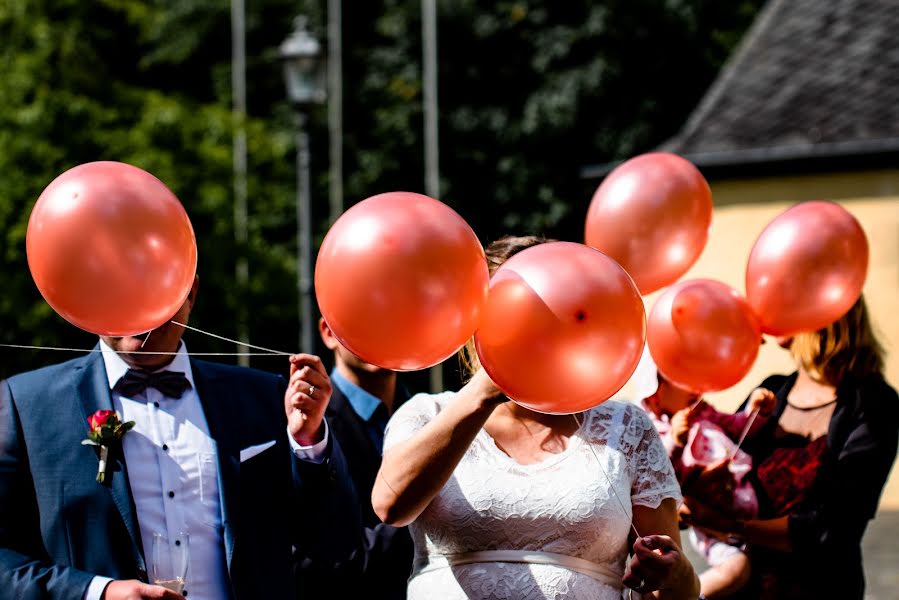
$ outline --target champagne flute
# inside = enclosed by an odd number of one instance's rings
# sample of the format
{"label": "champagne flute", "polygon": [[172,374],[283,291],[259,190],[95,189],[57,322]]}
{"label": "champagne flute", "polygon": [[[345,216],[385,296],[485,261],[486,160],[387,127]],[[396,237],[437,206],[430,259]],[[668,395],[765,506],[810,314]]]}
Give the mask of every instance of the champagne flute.
{"label": "champagne flute", "polygon": [[152,574],[153,584],[166,588],[180,594],[185,585],[189,562],[189,534],[185,532],[180,532],[175,544],[170,544],[167,537],[163,534],[158,532],[153,534],[152,563]]}

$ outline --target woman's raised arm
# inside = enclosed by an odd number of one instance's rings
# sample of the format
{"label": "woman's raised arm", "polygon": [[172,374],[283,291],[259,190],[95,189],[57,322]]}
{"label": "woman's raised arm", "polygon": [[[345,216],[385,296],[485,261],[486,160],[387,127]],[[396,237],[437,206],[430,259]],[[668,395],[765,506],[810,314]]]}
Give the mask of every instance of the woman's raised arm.
{"label": "woman's raised arm", "polygon": [[465,452],[496,406],[505,399],[485,371],[480,370],[458,393],[449,405],[407,440],[398,443],[385,450],[381,466],[372,490],[372,505],[375,512],[384,523],[396,526],[407,526],[424,510],[449,479]]}

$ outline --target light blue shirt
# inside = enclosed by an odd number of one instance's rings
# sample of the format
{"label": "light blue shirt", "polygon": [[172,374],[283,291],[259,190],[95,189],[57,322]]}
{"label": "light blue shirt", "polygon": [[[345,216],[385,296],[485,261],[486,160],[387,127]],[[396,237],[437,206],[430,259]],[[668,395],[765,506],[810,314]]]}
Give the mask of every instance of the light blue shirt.
{"label": "light blue shirt", "polygon": [[366,422],[366,433],[380,453],[382,452],[384,437],[384,432],[387,422],[387,416],[386,409],[376,414],[377,409],[383,405],[380,399],[358,386],[352,383],[335,368],[331,373],[331,382],[337,386],[347,399],[355,413]]}
{"label": "light blue shirt", "polygon": [[[153,583],[153,540],[155,532],[164,535],[173,553],[177,546],[187,543],[184,533],[189,533],[189,567],[184,588],[193,600],[221,600],[231,598],[224,543],[216,450],[196,388],[186,347],[182,342],[172,362],[162,370],[183,372],[191,387],[178,399],[169,398],[150,387],[133,397],[125,397],[113,388],[129,368],[119,355],[100,341],[114,408],[124,422],[134,421],[136,426],[122,438],[122,450],[129,469],[128,478],[135,506],[150,583]],[[312,447],[300,447],[288,433],[291,446],[299,458],[313,462],[322,462],[328,442],[327,425],[324,439]],[[98,600],[110,579],[98,576],[93,579],[84,596],[85,600]],[[260,449],[248,449],[250,454],[260,451]]]}

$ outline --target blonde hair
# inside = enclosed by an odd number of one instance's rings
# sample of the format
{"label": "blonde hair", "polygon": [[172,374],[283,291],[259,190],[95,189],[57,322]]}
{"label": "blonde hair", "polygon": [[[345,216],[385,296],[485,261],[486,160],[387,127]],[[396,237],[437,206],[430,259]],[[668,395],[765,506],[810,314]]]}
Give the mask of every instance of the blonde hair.
{"label": "blonde hair", "polygon": [[836,388],[848,375],[859,380],[870,376],[883,377],[884,351],[873,332],[864,299],[860,297],[850,310],[842,317],[830,325],[817,331],[797,334],[791,342],[790,351],[795,360],[813,377]]}
{"label": "blonde hair", "polygon": [[[489,274],[492,278],[495,271],[511,257],[521,251],[551,240],[536,236],[505,236],[488,244],[485,250]],[[476,352],[474,338],[470,338],[458,353],[463,380],[468,381],[480,368],[480,362]]]}

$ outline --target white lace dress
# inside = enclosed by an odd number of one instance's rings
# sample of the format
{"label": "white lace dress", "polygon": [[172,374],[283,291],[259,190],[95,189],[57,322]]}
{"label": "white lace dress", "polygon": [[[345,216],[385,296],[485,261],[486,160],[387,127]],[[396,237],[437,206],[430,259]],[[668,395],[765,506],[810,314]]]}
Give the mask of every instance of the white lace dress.
{"label": "white lace dress", "polygon": [[[497,550],[534,551],[579,558],[602,566],[620,581],[627,557],[632,505],[658,507],[664,498],[682,499],[670,461],[654,427],[643,411],[633,405],[608,401],[589,411],[565,451],[534,465],[520,465],[499,449],[485,429],[479,432],[446,485],[409,528],[415,543],[415,563],[408,587],[408,600],[503,599],[528,600],[549,599],[620,600],[622,589],[594,577],[561,566],[515,562],[476,562],[462,565],[447,560],[470,552]],[[410,437],[455,398],[454,392],[435,395],[419,394],[402,406],[391,419],[386,430],[385,449]]]}

